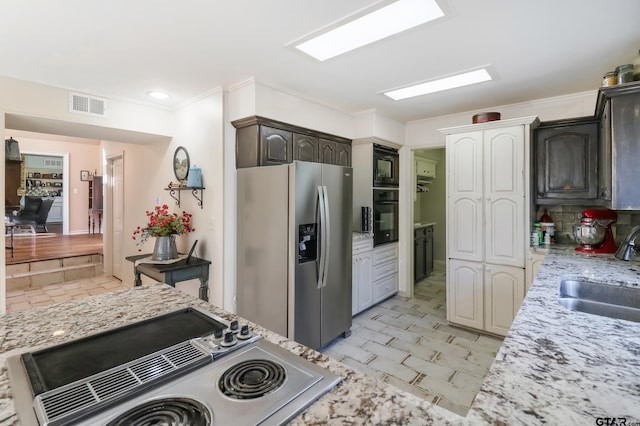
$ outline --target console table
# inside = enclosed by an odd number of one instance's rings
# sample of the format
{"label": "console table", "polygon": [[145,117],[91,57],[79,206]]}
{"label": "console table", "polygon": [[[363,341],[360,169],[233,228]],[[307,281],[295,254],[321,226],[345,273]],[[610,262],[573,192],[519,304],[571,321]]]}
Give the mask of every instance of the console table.
{"label": "console table", "polygon": [[150,254],[145,254],[141,255],[129,256],[125,259],[134,263],[134,270],[135,278],[134,285],[139,287],[142,283],[141,278],[141,273],[151,278],[175,287],[175,283],[192,279],[200,279],[199,298],[208,302],[208,287],[209,267],[211,261],[194,257],[191,257],[188,263],[183,259],[177,262],[166,264],[140,263],[136,267],[136,261],[151,256]]}

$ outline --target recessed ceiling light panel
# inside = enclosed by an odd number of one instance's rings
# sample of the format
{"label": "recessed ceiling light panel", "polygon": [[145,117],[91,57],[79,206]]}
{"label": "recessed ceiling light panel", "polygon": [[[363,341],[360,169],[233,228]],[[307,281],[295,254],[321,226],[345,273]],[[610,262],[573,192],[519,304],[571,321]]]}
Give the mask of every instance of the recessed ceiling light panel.
{"label": "recessed ceiling light panel", "polygon": [[319,60],[323,61],[349,51],[374,42],[444,16],[443,11],[435,0],[399,0],[388,5],[306,41],[295,46],[298,49]]}
{"label": "recessed ceiling light panel", "polygon": [[147,96],[154,97],[152,98],[163,100],[161,99],[166,99],[169,97],[166,93],[158,91],[151,91],[147,93],[149,95]]}
{"label": "recessed ceiling light panel", "polygon": [[400,100],[408,98],[432,93],[469,85],[492,80],[492,77],[486,67],[476,70],[450,76],[422,83],[399,89],[384,92],[385,95],[395,100]]}

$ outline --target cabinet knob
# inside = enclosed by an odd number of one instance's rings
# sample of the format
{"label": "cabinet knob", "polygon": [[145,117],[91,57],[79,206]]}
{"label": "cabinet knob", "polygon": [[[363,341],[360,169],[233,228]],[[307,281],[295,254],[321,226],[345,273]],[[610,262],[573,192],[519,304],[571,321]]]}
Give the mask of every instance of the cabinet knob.
{"label": "cabinet knob", "polygon": [[491,267],[490,266],[486,266],[486,271],[491,271]]}

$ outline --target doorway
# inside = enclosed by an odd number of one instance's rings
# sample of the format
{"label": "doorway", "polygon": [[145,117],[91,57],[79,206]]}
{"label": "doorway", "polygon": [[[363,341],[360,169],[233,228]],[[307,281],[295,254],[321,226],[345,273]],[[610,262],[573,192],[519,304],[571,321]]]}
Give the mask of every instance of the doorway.
{"label": "doorway", "polygon": [[[444,274],[446,262],[446,153],[444,148],[413,149],[413,186],[412,190],[413,198],[413,221],[410,235],[414,236],[413,253],[414,265],[412,278],[415,285],[420,279],[427,278],[432,272],[417,276],[418,272],[415,268],[423,263],[433,265],[432,273]],[[424,171],[424,163],[436,169],[434,174]],[[426,236],[415,230],[423,230],[431,228],[432,232]],[[424,238],[431,238],[431,244],[425,247]]]}

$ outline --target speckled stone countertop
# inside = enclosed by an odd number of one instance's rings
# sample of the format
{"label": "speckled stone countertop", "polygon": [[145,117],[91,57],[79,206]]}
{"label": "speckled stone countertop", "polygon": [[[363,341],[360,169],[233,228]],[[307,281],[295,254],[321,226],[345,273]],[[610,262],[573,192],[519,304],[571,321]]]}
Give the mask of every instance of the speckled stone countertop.
{"label": "speckled stone countertop", "polygon": [[[293,420],[292,425],[427,424],[477,425],[488,424],[528,425],[543,424],[595,424],[598,417],[626,418],[627,424],[640,421],[640,323],[610,319],[568,310],[557,303],[559,281],[567,277],[582,277],[616,286],[640,287],[640,263],[619,261],[611,255],[590,256],[552,246],[480,391],[466,417],[459,416],[332,360],[321,354],[257,326],[255,330],[265,338],[343,377],[341,383]],[[0,317],[0,425],[18,425],[5,363],[6,357],[70,340],[190,306],[197,306],[231,321],[235,316],[161,283],[127,290]],[[65,330],[63,335],[53,332]]]}
{"label": "speckled stone countertop", "polygon": [[467,420],[475,424],[503,422],[510,425],[559,424],[608,424],[603,421],[597,423],[597,418],[610,417],[626,419],[627,424],[640,421],[640,323],[614,319],[569,310],[558,303],[560,281],[564,278],[585,278],[615,286],[640,288],[640,263],[619,261],[611,255],[587,255],[577,252],[571,247],[551,247],[488,374],[467,416]]}

